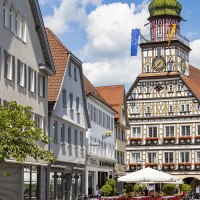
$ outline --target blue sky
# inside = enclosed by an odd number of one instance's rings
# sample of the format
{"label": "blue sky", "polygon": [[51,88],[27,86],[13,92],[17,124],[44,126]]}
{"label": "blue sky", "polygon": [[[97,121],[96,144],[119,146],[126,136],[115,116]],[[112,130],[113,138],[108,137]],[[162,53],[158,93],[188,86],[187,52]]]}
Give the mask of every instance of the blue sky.
{"label": "blue sky", "polygon": [[[124,84],[128,87],[132,84],[135,78],[141,71],[140,53],[137,57],[130,57],[130,37],[132,28],[141,28],[141,31],[144,35],[149,33],[148,27],[142,26],[149,21],[147,21],[148,13],[147,6],[150,0],[100,0],[39,0],[44,19],[45,25],[52,29],[53,31],[58,37],[83,63],[83,68],[84,72],[94,85]],[[190,59],[191,63],[197,66],[200,66],[199,52],[200,40],[200,25],[199,21],[200,17],[200,5],[199,0],[179,0],[183,7],[181,15],[187,21],[182,23],[181,34],[188,38],[191,42],[192,51]]]}

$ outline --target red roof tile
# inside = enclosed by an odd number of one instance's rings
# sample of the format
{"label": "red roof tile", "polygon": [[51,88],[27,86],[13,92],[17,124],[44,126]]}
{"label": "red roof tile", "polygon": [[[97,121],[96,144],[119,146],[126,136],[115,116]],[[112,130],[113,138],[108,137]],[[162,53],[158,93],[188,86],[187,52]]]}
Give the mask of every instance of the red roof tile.
{"label": "red roof tile", "polygon": [[84,77],[84,86],[86,94],[87,95],[91,95],[93,96],[100,101],[109,107],[109,108],[113,109],[108,103],[102,96],[99,92],[85,76]]}
{"label": "red roof tile", "polygon": [[96,87],[96,88],[107,102],[108,102],[117,113],[115,114],[115,118],[118,119],[120,118],[121,110],[121,105],[123,104],[125,92],[125,88],[124,85],[115,85],[113,86],[106,86]]}
{"label": "red roof tile", "polygon": [[200,69],[199,69],[195,67],[190,65],[189,69],[189,73],[190,73],[189,77],[182,75],[181,74],[181,78],[192,92],[199,101],[200,101]]}
{"label": "red roof tile", "polygon": [[54,76],[48,77],[48,94],[49,108],[52,109],[53,109],[54,106],[56,101],[57,101],[61,85],[64,75],[65,70],[67,65],[68,59],[68,55],[69,51],[63,44],[50,29],[46,28],[46,31],[53,59],[54,64],[56,69],[56,75]]}

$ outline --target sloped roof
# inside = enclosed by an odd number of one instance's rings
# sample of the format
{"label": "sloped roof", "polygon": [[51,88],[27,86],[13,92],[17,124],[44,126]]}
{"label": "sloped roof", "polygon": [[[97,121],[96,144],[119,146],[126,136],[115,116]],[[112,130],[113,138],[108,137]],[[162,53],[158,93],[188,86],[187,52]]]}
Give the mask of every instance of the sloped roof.
{"label": "sloped roof", "polygon": [[125,89],[124,85],[115,85],[111,86],[104,86],[96,87],[96,88],[103,97],[112,107],[116,112],[115,117],[115,119],[119,119],[120,118],[121,110],[121,105],[123,104],[124,98],[124,93]]}
{"label": "sloped roof", "polygon": [[[50,48],[48,42],[47,36],[46,34],[44,25],[42,15],[40,10],[40,6],[39,5],[38,0],[29,0],[30,5],[32,12],[35,24],[36,30],[38,34],[38,36],[41,46],[44,56],[44,57],[46,64],[47,70],[48,68],[49,75],[54,75],[55,73],[55,67],[53,61],[52,54],[51,56]],[[43,64],[42,62],[41,64]]]}
{"label": "sloped roof", "polygon": [[46,28],[46,31],[50,47],[54,63],[54,64],[56,68],[56,75],[48,78],[48,93],[49,109],[52,110],[58,98],[59,92],[62,85],[62,82],[66,68],[68,61],[69,55],[69,51],[60,41],[52,31],[48,28]]}
{"label": "sloped roof", "polygon": [[191,65],[190,65],[189,69],[190,71],[190,75],[191,76],[187,77],[183,75],[181,75],[181,78],[192,92],[196,98],[200,101],[200,69],[197,68]]}
{"label": "sloped roof", "polygon": [[110,105],[102,96],[99,92],[92,84],[87,78],[88,77],[84,76],[84,84],[85,92],[87,96],[91,95],[103,103],[107,106],[114,111],[112,107]]}
{"label": "sloped roof", "polygon": [[136,80],[131,87],[126,95],[128,99],[128,97],[137,83],[140,79],[148,79],[157,78],[174,77],[180,77],[182,80],[190,90],[196,98],[200,101],[200,69],[195,67],[191,65],[189,67],[189,77],[185,76],[178,72],[170,72],[152,73],[146,73],[138,75],[137,79]]}

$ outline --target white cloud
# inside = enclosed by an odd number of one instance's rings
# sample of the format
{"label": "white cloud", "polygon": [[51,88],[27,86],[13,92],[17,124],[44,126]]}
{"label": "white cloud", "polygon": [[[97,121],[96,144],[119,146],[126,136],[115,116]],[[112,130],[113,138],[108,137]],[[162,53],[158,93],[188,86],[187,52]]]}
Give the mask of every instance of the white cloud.
{"label": "white cloud", "polygon": [[200,68],[200,52],[199,54],[200,50],[199,51],[200,47],[200,39],[199,39],[192,41],[190,44],[190,46],[192,50],[190,54],[190,64],[194,65],[195,66]]}
{"label": "white cloud", "polygon": [[[45,26],[50,27],[53,32],[57,34],[62,34],[70,30],[69,23],[73,22],[77,22],[80,26],[84,26],[87,20],[86,6],[90,4],[94,6],[97,6],[101,4],[101,0],[61,0],[61,1],[58,7],[57,8],[54,4],[54,10],[53,15],[48,15],[44,17]],[[42,3],[43,3],[48,0],[40,0],[41,2]]]}
{"label": "white cloud", "polygon": [[[88,38],[88,42],[83,49],[80,55],[82,55],[82,60],[87,60],[87,63],[84,63],[83,68],[84,68],[84,72],[91,82],[95,85],[123,84],[129,85],[133,83],[136,77],[141,71],[141,56],[134,57],[130,57],[131,31],[132,28],[139,28],[143,31],[141,31],[144,35],[149,34],[149,29],[144,27],[144,24],[147,23],[148,13],[147,8],[147,4],[140,5],[139,9],[132,3],[130,7],[128,4],[118,3],[114,3],[112,4],[104,5],[100,6],[89,15],[86,30]],[[140,52],[140,48],[138,48],[138,52]]]}

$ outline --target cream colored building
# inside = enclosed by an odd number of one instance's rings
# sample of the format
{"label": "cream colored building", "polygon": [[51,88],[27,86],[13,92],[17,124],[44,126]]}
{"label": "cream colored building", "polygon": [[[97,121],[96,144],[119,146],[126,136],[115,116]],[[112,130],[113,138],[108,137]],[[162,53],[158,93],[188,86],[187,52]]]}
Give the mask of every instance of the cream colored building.
{"label": "cream colored building", "polygon": [[[24,0],[0,0],[0,36],[0,67],[0,95],[1,103],[6,106],[7,102],[14,101],[24,106],[31,106],[33,109],[33,118],[37,123],[39,127],[43,129],[45,134],[47,132],[48,102],[47,94],[48,84],[48,75],[54,75],[55,71],[46,36],[44,29],[42,18],[37,0],[32,0],[28,1]],[[0,199],[7,200],[14,199],[18,200],[31,198],[44,199],[46,198],[46,189],[45,184],[40,183],[46,183],[46,169],[47,163],[37,162],[29,158],[24,164],[20,164],[13,160],[9,160],[5,163],[1,164],[0,171]],[[6,169],[10,173],[10,177],[2,177],[2,171]],[[43,148],[49,148],[47,146]]]}
{"label": "cream colored building", "polygon": [[[200,150],[199,145],[200,139],[200,70],[190,65],[189,64],[189,54],[190,50],[189,42],[185,37],[181,35],[181,18],[180,14],[182,7],[178,0],[160,2],[159,0],[153,0],[149,6],[150,17],[148,19],[150,23],[150,38],[141,37],[140,45],[142,52],[142,72],[137,78],[127,94],[127,99],[129,118],[131,129],[128,135],[127,156],[127,163],[130,171],[134,171],[146,167],[150,167],[168,172],[183,178],[185,182],[191,184],[195,188],[200,182]],[[170,46],[168,46],[169,37],[174,23],[176,25],[176,29],[173,35]]]}

